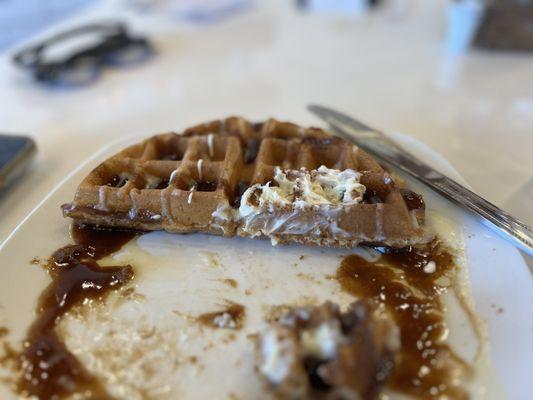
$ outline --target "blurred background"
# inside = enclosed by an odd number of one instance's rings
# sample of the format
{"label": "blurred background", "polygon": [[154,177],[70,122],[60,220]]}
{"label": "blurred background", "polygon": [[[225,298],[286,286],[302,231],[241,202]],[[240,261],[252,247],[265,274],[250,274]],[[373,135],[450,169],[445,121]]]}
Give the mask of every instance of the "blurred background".
{"label": "blurred background", "polygon": [[[170,130],[180,130],[192,124],[234,114],[257,120],[273,117],[303,124],[321,124],[304,109],[311,102],[332,106],[382,130],[403,132],[428,145],[449,160],[478,194],[532,224],[533,212],[533,1],[525,0],[263,0],[0,0],[0,133],[28,135],[37,143],[38,153],[25,176],[0,191],[0,240],[4,238],[66,175],[105,144],[130,135],[147,135]],[[113,26],[119,23],[127,29],[118,33],[103,30],[71,34],[59,41],[57,34],[87,25]],[[90,57],[71,57],[90,48]],[[12,58],[26,51],[17,65]],[[35,44],[47,45],[36,50]]]}
{"label": "blurred background", "polygon": [[95,2],[90,0],[52,0],[48,1],[36,0],[0,0],[0,25],[2,30],[0,37],[0,50],[8,49],[10,46],[22,41],[42,31],[54,23],[66,18],[84,7]]}

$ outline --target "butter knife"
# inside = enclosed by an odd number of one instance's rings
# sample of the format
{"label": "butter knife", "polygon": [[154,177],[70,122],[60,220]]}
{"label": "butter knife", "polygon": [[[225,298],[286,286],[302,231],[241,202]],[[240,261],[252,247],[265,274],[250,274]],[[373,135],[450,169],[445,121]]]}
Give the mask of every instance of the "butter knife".
{"label": "butter knife", "polygon": [[442,174],[408,152],[381,132],[337,111],[318,105],[309,105],[308,110],[329,124],[331,130],[335,134],[354,143],[380,160],[395,167],[417,179],[428,186],[433,190],[459,206],[466,209],[481,219],[481,222],[507,240],[511,242],[529,255],[533,256],[533,229],[452,179]]}

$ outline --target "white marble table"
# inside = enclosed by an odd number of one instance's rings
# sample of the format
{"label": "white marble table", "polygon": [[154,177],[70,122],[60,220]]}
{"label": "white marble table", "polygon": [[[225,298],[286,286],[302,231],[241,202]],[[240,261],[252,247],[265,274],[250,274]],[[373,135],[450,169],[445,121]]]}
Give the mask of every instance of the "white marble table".
{"label": "white marble table", "polygon": [[408,133],[429,145],[449,159],[476,191],[498,205],[516,210],[525,219],[533,219],[531,207],[516,203],[516,191],[533,192],[533,56],[475,51],[460,57],[447,56],[443,51],[446,1],[410,1],[403,11],[388,9],[359,18],[303,14],[292,8],[292,2],[280,0],[258,3],[254,8],[214,25],[193,27],[159,16],[135,13],[124,7],[124,1],[98,3],[57,28],[103,17],[123,17],[152,38],[159,53],[150,63],[125,70],[108,70],[96,84],[79,90],[51,90],[38,86],[10,64],[10,51],[0,54],[0,131],[29,133],[36,141],[40,151],[32,169],[25,178],[0,196],[0,240],[4,238],[68,172],[110,140],[133,134],[146,134],[183,128],[194,123],[237,113],[254,120],[272,116],[305,124],[319,124],[304,108],[311,101],[339,108],[377,127]]}

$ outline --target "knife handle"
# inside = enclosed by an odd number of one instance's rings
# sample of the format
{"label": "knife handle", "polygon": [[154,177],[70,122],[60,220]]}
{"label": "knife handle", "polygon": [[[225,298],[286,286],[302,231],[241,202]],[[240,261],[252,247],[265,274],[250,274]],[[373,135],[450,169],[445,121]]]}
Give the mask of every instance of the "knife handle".
{"label": "knife handle", "polygon": [[[490,228],[498,228],[493,230],[509,239],[522,250],[526,252],[529,256],[533,256],[533,230],[525,224],[488,201],[473,192],[454,180],[441,174],[417,159],[415,163],[419,170],[422,165],[427,172],[424,174],[418,174],[411,170],[409,163],[407,161],[401,169],[411,175],[420,180],[448,199],[482,217],[483,221],[488,223]],[[414,160],[409,157],[412,164]]]}

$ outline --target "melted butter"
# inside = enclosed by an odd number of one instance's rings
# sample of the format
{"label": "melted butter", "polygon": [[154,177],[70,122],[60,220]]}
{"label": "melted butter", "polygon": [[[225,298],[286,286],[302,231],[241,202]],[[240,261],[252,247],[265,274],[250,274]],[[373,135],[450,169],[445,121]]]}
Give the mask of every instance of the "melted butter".
{"label": "melted butter", "polygon": [[131,265],[121,266],[102,267],[98,265],[98,260],[118,250],[136,234],[128,232],[95,230],[87,227],[79,227],[73,226],[72,235],[75,244],[66,246],[56,251],[45,266],[52,281],[39,297],[36,318],[29,329],[21,353],[10,351],[9,360],[20,374],[14,389],[22,396],[36,398],[42,400],[68,398],[75,396],[92,399],[108,399],[112,398],[98,380],[90,374],[69,350],[55,331],[55,327],[64,315],[75,306],[82,304],[86,299],[103,300],[107,293],[122,286],[134,277]]}
{"label": "melted butter", "polygon": [[[446,344],[447,331],[441,295],[448,290],[454,279],[456,268],[453,255],[447,251],[439,241],[435,240],[424,247],[408,249],[383,255],[378,261],[370,262],[356,255],[350,255],[343,260],[335,275],[343,290],[359,298],[371,298],[388,310],[400,329],[402,346],[394,373],[389,382],[389,386],[396,391],[419,398],[435,398],[468,399],[469,395],[461,385],[472,373],[471,367]],[[428,273],[427,265],[432,261],[435,265],[434,272]]]}

